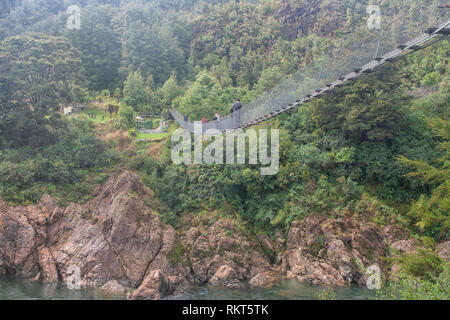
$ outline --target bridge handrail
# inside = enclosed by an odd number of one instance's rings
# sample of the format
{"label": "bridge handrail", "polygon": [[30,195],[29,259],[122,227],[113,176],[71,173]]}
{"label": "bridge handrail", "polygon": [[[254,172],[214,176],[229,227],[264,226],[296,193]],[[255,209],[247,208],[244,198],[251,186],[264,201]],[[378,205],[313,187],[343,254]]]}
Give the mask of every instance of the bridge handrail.
{"label": "bridge handrail", "polygon": [[[313,61],[302,70],[296,73],[279,85],[265,93],[233,114],[222,117],[220,121],[211,121],[202,125],[202,132],[212,129],[218,129],[223,132],[230,129],[243,128],[266,120],[318,97],[366,74],[385,64],[413,51],[418,50],[434,41],[442,39],[448,32],[441,32],[448,29],[450,18],[448,10],[440,11],[434,0],[423,0],[402,14],[395,16],[377,33],[371,31],[367,33],[363,26],[357,26],[362,19],[355,19],[350,25],[351,39],[338,39],[354,47],[350,54],[347,46],[345,55],[339,54],[343,47],[336,46],[330,47],[328,56],[322,55],[317,61]],[[194,132],[194,122],[184,122],[184,118],[176,109],[169,110],[175,120],[185,129]],[[434,27],[433,32],[421,33],[429,27]],[[355,46],[356,41],[361,44],[359,48]],[[402,44],[394,49],[398,43]]]}

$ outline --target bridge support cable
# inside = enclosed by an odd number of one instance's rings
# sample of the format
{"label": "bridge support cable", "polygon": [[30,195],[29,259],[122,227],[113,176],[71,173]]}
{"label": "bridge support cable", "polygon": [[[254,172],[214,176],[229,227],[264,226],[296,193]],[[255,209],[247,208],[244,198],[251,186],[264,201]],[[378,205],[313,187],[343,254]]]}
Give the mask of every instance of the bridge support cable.
{"label": "bridge support cable", "polygon": [[[209,129],[217,129],[222,132],[240,128],[245,128],[265,121],[295,108],[336,89],[352,82],[374,71],[387,63],[391,63],[404,56],[433,44],[445,38],[450,32],[450,9],[443,16],[434,0],[422,0],[416,5],[407,10],[403,14],[392,17],[383,17],[383,23],[381,31],[368,30],[365,17],[351,23],[349,33],[338,41],[343,45],[332,45],[324,52],[317,56],[318,61],[313,61],[309,64],[276,87],[262,95],[233,114],[222,117],[220,122],[212,121],[202,125],[202,132],[206,133]],[[194,123],[184,121],[184,117],[176,110],[172,108],[171,114],[182,128],[194,133]],[[379,2],[380,6],[389,2]],[[357,43],[361,44],[358,49]]]}

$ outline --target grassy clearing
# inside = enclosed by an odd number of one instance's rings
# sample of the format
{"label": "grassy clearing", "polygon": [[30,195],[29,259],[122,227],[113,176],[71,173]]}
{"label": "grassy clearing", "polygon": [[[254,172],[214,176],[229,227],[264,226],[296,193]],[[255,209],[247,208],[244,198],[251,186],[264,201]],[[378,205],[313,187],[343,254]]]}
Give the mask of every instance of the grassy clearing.
{"label": "grassy clearing", "polygon": [[168,136],[168,133],[137,133],[136,139],[144,139],[155,140],[159,140],[164,138]]}

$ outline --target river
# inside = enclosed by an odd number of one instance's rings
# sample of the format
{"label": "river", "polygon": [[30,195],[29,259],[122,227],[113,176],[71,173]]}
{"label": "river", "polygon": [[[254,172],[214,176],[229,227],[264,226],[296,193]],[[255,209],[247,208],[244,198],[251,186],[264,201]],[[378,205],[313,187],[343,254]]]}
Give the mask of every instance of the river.
{"label": "river", "polygon": [[[200,287],[195,289],[190,292],[183,295],[170,297],[169,299],[184,300],[260,300],[264,299],[271,300],[305,300],[318,299],[318,295],[326,288],[301,284],[293,280],[282,280],[279,285],[271,288],[243,289],[223,289]],[[69,290],[65,285],[59,284],[47,284],[25,281],[20,281],[11,279],[5,280],[0,280],[0,300],[34,300],[38,299],[51,300],[88,300],[113,299],[94,290]],[[359,286],[351,286],[333,289],[334,294],[337,299],[353,300],[366,299],[375,299],[375,292]]]}

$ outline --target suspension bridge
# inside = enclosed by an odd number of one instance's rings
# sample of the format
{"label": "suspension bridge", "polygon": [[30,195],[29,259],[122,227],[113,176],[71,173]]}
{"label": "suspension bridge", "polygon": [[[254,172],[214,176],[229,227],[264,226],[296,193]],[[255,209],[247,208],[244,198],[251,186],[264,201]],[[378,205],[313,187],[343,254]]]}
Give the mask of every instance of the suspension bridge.
{"label": "suspension bridge", "polygon": [[[355,19],[341,29],[333,31],[334,38],[320,47],[314,55],[317,58],[309,63],[302,69],[273,89],[265,93],[239,110],[216,121],[212,121],[196,126],[194,122],[185,121],[183,116],[175,109],[170,110],[171,115],[182,128],[197,134],[214,134],[231,130],[242,129],[261,123],[331,92],[360,78],[374,71],[384,65],[395,61],[409,54],[429,46],[447,37],[450,32],[450,4],[441,4],[434,0],[407,1],[415,4],[398,12],[388,7],[389,2],[381,1],[367,7],[367,14]],[[195,128],[201,128],[200,132]]]}

